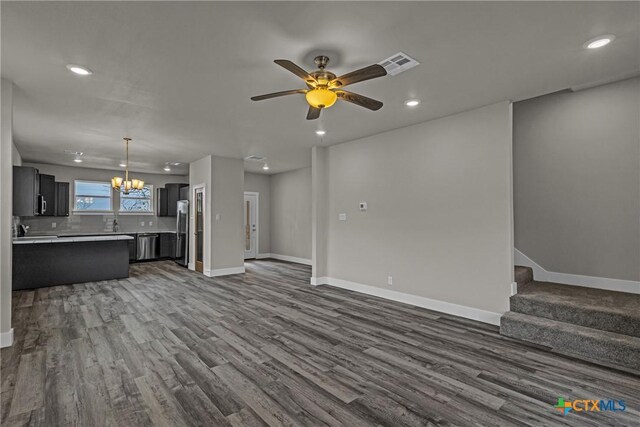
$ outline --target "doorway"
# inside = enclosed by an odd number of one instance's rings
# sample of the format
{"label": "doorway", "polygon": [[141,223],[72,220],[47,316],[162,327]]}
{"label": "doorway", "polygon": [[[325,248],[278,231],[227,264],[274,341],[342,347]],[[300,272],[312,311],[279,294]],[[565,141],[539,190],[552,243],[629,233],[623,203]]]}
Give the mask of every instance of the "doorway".
{"label": "doorway", "polygon": [[256,258],[258,253],[258,215],[259,193],[255,192],[244,192],[244,199],[244,259],[252,258]]}
{"label": "doorway", "polygon": [[195,223],[194,226],[195,248],[195,270],[199,272],[203,273],[204,239],[204,188],[194,188],[194,210],[194,219]]}

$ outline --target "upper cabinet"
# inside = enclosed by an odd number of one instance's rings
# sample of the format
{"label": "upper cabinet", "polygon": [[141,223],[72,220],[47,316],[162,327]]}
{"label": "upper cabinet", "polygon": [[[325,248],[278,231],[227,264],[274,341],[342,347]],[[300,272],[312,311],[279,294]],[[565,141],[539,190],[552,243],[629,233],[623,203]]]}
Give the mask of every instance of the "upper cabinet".
{"label": "upper cabinet", "polygon": [[180,183],[169,183],[165,184],[165,188],[158,189],[157,194],[157,212],[158,216],[177,217],[177,201],[182,200],[181,195],[181,190],[189,186],[188,184]]}
{"label": "upper cabinet", "polygon": [[69,183],[56,183],[53,175],[40,174],[38,169],[31,167],[13,166],[13,215],[25,217],[40,216],[69,216]]}
{"label": "upper cabinet", "polygon": [[56,212],[56,195],[55,176],[51,175],[41,174],[39,175],[40,183],[40,194],[42,198],[42,207],[40,215],[43,216],[55,216]]}
{"label": "upper cabinet", "polygon": [[42,204],[42,199],[40,195],[40,179],[38,169],[30,167],[13,166],[13,216],[35,216],[41,214]]}

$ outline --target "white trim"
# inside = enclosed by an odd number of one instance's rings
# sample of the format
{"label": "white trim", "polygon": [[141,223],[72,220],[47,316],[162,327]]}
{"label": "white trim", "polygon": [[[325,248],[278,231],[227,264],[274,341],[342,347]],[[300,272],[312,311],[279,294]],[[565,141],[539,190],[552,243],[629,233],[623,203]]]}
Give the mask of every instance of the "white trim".
{"label": "white trim", "polygon": [[204,275],[208,276],[209,277],[215,277],[228,275],[245,273],[245,268],[244,266],[242,267],[235,267],[218,269],[210,270],[204,270]]}
{"label": "white trim", "polygon": [[195,262],[189,262],[188,265],[188,269],[194,271],[195,271]]}
{"label": "white trim", "polygon": [[640,294],[640,281],[634,281],[590,276],[586,276],[553,272],[548,271],[514,247],[514,259],[515,265],[520,265],[529,267],[533,269],[533,273],[535,281],[551,282],[614,291]]}
{"label": "white trim", "polygon": [[470,319],[494,325],[499,325],[500,321],[501,313],[492,312],[480,309],[432,299],[362,284],[329,277],[312,278],[312,284],[319,285],[327,285],[362,293],[424,308]]}
{"label": "white trim", "polygon": [[517,281],[516,283],[515,281],[510,284],[510,296],[513,296],[517,294]]}
{"label": "white trim", "polygon": [[269,253],[259,253],[256,255],[256,259],[260,259],[271,258],[271,254]]}
{"label": "white trim", "polygon": [[270,258],[296,263],[308,265],[312,265],[312,260],[303,258],[284,255],[271,253],[270,255],[269,253],[269,258]]}
{"label": "white trim", "polygon": [[12,346],[14,338],[14,329],[12,328],[7,332],[0,333],[0,348],[3,348]]}
{"label": "white trim", "polygon": [[312,286],[316,286],[322,283],[319,283],[318,278],[314,277],[311,277],[310,279],[310,283]]}

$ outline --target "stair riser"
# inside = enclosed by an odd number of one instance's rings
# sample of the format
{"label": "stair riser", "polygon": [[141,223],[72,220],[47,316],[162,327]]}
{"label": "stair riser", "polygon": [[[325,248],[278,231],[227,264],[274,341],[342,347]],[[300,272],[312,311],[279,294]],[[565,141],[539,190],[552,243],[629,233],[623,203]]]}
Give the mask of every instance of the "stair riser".
{"label": "stair riser", "polygon": [[620,369],[629,369],[640,373],[640,345],[634,343],[603,341],[594,337],[586,336],[565,331],[559,331],[551,327],[544,327],[503,317],[501,321],[500,331],[502,335],[550,347],[556,352],[594,361],[609,367]]}
{"label": "stair riser", "polygon": [[558,304],[552,304],[516,296],[510,299],[510,311],[540,317],[583,326],[587,327],[631,336],[640,337],[640,322],[635,318],[615,313],[600,312],[595,310],[583,309],[578,310]]}
{"label": "stair riser", "polygon": [[519,266],[515,268],[515,280],[519,288],[520,287],[532,281],[533,281],[533,272],[532,268]]}

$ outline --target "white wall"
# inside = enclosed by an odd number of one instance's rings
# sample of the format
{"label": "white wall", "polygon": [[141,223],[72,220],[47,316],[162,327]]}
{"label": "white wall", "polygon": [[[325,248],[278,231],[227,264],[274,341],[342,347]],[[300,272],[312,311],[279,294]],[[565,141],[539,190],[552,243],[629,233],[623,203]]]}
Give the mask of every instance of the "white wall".
{"label": "white wall", "polygon": [[22,158],[17,148],[13,142],[12,145],[12,164],[15,166],[22,166]]}
{"label": "white wall", "polygon": [[[513,279],[512,172],[511,105],[505,102],[330,147],[326,161],[328,221],[327,252],[328,256],[327,275],[333,280],[365,285],[369,287],[467,307],[479,312],[468,316],[496,323],[499,313],[507,311],[511,283]],[[368,202],[367,212],[359,212],[359,202]],[[338,221],[339,213],[347,213],[347,221]],[[393,285],[386,284],[389,275],[393,276]]]}
{"label": "white wall", "polygon": [[0,100],[0,125],[1,129],[0,140],[0,342],[0,346],[12,345],[11,320],[12,263],[12,240],[11,236],[12,218],[12,166],[13,157],[12,153],[13,145],[12,122],[12,106],[13,84],[9,80],[1,79]]}
{"label": "white wall", "polygon": [[514,104],[514,181],[515,247],[546,270],[559,273],[636,281],[640,279],[640,77],[573,93],[553,94]]}
{"label": "white wall", "polygon": [[258,230],[258,237],[259,243],[258,254],[267,254],[271,252],[270,239],[270,176],[265,174],[258,174],[245,172],[244,177],[244,191],[251,192],[255,192],[259,193],[259,206],[258,215],[259,219]]}
{"label": "white wall", "polygon": [[271,254],[280,255],[308,260],[312,258],[312,233],[311,168],[304,168],[298,170],[271,175],[271,186],[270,190],[271,196]]}

